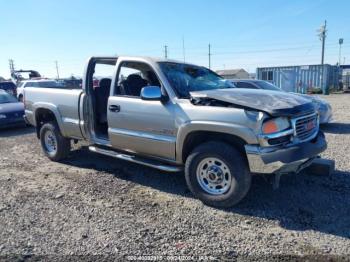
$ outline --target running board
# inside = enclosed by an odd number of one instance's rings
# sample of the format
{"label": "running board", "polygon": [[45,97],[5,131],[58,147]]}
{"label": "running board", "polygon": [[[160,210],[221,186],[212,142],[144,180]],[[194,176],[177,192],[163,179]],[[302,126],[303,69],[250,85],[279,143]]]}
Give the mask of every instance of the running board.
{"label": "running board", "polygon": [[178,172],[182,171],[182,168],[177,166],[167,165],[158,162],[153,160],[139,158],[135,156],[131,155],[128,155],[124,153],[120,153],[112,150],[103,149],[95,146],[89,146],[90,151],[109,156],[119,159],[124,160],[135,163],[154,168],[160,170],[168,172]]}

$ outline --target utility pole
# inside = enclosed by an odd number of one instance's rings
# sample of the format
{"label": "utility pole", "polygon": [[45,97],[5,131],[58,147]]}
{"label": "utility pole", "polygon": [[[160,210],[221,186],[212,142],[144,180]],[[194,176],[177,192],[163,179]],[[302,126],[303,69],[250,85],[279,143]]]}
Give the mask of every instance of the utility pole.
{"label": "utility pole", "polygon": [[13,59],[9,59],[9,63],[10,73],[12,74],[14,71],[15,70],[14,61]]}
{"label": "utility pole", "polygon": [[322,46],[321,63],[323,66],[324,62],[324,57],[325,47],[325,43],[327,28],[326,30],[327,22],[325,19],[324,26],[323,24],[319,30],[320,33],[319,34],[320,39],[322,42]]}
{"label": "utility pole", "polygon": [[340,67],[341,63],[341,47],[343,43],[344,39],[342,38],[340,38],[339,41],[339,60],[338,64]]}
{"label": "utility pole", "polygon": [[320,79],[321,85],[322,91],[323,89],[323,94],[329,94],[329,90],[327,86],[325,89],[323,84],[324,80],[324,61],[325,43],[326,36],[327,28],[326,30],[327,22],[325,19],[324,23],[318,31],[319,31],[319,37],[322,42],[322,46],[321,61],[322,70]]}
{"label": "utility pole", "polygon": [[57,76],[57,81],[60,77],[59,76],[59,74],[58,61],[55,61],[56,70]]}
{"label": "utility pole", "polygon": [[164,54],[166,60],[168,57],[168,47],[166,44],[164,47]]}
{"label": "utility pole", "polygon": [[184,35],[182,38],[182,42],[183,56],[183,61],[185,62],[186,61],[185,50],[185,44]]}
{"label": "utility pole", "polygon": [[209,53],[208,51],[209,66],[209,69],[211,69],[211,54],[212,56],[211,51],[211,44],[209,43],[208,47],[209,51],[208,49]]}

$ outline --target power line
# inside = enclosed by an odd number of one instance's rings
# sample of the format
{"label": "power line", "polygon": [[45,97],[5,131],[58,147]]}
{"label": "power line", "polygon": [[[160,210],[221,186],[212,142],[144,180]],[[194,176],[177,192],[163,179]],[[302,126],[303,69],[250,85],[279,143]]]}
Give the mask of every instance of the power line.
{"label": "power line", "polygon": [[[236,54],[245,54],[264,53],[268,53],[286,51],[294,51],[305,50],[307,54],[308,53],[316,46],[314,45],[303,45],[305,46],[291,47],[284,48],[266,49],[249,50],[245,51],[236,51],[216,52],[210,54],[213,56]],[[188,55],[192,57],[195,56],[201,56],[205,55],[207,56],[209,54],[205,54],[205,51],[201,51],[198,49],[195,51],[187,52]],[[337,43],[334,47],[332,44],[327,44],[327,48],[330,49],[337,49],[339,48]],[[177,48],[173,49],[175,50],[174,54],[179,54],[180,57],[180,52],[176,52]],[[343,44],[343,46],[349,46],[349,44]],[[186,50],[188,49],[187,47]]]}

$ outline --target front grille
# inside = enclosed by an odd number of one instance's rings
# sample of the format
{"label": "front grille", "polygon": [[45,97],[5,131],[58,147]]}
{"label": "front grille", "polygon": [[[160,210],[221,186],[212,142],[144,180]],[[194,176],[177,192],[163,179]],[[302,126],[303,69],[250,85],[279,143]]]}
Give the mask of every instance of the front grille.
{"label": "front grille", "polygon": [[294,125],[295,135],[300,141],[304,141],[312,137],[317,132],[318,128],[318,116],[315,112],[314,114],[308,115],[294,119]]}
{"label": "front grille", "polygon": [[276,138],[273,138],[268,140],[269,145],[276,145],[287,144],[291,141],[290,140],[291,135],[287,135],[285,136],[280,137]]}

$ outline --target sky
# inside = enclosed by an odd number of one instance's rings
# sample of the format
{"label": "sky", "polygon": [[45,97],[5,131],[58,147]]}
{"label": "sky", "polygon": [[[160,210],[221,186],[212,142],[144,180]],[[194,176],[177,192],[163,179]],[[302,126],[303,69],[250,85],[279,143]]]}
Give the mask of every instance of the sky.
{"label": "sky", "polygon": [[310,64],[319,64],[321,60],[321,42],[317,34],[322,23],[327,20],[327,35],[325,49],[325,63],[336,64],[339,59],[339,38],[343,38],[341,61],[350,64],[350,1],[346,0],[263,0],[238,1],[228,0],[83,0],[0,0],[0,76],[9,77],[9,59],[14,59],[15,69],[29,69],[36,70],[46,77],[56,77],[55,61],[57,61],[60,77],[82,76],[86,60],[91,56],[108,55],[139,55],[164,57],[164,46],[168,46],[168,57],[205,66],[208,66],[208,45],[211,44],[211,68],[215,70],[241,68],[254,73],[257,67],[270,66]]}

